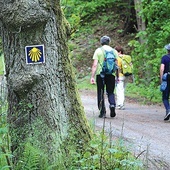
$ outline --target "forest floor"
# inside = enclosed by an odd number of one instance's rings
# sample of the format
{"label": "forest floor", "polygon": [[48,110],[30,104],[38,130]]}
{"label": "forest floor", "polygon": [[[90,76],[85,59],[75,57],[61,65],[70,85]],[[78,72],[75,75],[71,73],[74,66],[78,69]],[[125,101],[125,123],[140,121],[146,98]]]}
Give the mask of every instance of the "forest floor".
{"label": "forest floor", "polygon": [[103,128],[104,120],[105,120],[105,132],[112,131],[114,137],[123,139],[123,140],[132,150],[135,156],[141,158],[144,162],[148,170],[170,170],[170,147],[169,143],[170,139],[170,132],[169,128],[170,124],[170,121],[164,122],[163,119],[165,115],[165,111],[163,106],[151,105],[142,105],[133,101],[126,101],[125,106],[125,110],[116,110],[116,118],[110,118],[109,104],[106,97],[105,101],[107,109],[106,119],[100,118],[98,117],[99,113],[97,106],[97,100],[95,91],[85,90],[81,90],[80,94],[86,115],[87,119],[95,121],[95,126],[96,130],[100,130]]}

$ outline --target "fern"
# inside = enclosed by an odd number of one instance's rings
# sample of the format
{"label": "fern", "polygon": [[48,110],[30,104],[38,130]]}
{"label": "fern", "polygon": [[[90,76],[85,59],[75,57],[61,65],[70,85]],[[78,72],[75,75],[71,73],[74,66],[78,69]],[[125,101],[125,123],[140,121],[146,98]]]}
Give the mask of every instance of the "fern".
{"label": "fern", "polygon": [[30,143],[28,143],[30,142],[26,143],[24,153],[23,151],[23,156],[22,160],[18,161],[19,162],[17,168],[17,170],[45,170],[49,169],[47,168],[48,166],[47,159],[45,159],[45,153],[44,155],[41,149],[37,148]]}

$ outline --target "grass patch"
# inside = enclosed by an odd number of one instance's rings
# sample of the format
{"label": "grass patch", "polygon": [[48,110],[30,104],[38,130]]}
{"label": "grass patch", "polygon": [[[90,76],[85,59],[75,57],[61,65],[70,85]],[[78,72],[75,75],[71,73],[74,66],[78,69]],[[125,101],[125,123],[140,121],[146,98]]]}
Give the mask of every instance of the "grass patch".
{"label": "grass patch", "polygon": [[141,85],[137,85],[134,83],[129,83],[128,85],[127,83],[125,94],[126,96],[132,98],[137,99],[138,102],[145,104],[157,104],[162,102],[162,95],[159,89],[159,85],[157,88],[155,88],[150,85],[146,87],[147,86]]}
{"label": "grass patch", "polygon": [[89,75],[87,76],[83,77],[85,78],[77,79],[77,81],[78,89],[85,90],[96,90],[96,85],[94,85],[90,84],[90,80],[91,76]]}
{"label": "grass patch", "polygon": [[2,54],[0,57],[0,75],[3,75],[4,73],[4,56]]}

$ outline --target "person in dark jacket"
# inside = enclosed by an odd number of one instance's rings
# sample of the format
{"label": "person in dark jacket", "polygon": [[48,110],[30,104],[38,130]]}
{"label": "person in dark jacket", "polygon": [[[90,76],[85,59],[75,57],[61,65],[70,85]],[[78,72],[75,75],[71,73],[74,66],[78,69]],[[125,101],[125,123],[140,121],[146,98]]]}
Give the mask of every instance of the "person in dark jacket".
{"label": "person in dark jacket", "polygon": [[[170,44],[166,44],[168,45],[165,45],[165,49],[167,50],[167,54],[165,55],[161,58],[160,73],[160,80],[162,83],[162,78],[164,74],[170,72]],[[166,89],[162,92],[162,99],[164,106],[166,110],[166,114],[164,118],[164,121],[168,121],[170,118],[170,106],[169,102],[170,88],[170,75],[168,76],[167,77],[167,85]]]}

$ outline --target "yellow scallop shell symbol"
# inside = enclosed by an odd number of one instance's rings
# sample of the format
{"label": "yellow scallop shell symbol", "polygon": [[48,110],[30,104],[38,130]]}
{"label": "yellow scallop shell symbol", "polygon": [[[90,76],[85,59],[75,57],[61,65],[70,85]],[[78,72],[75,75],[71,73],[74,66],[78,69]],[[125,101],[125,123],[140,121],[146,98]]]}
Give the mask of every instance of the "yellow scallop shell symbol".
{"label": "yellow scallop shell symbol", "polygon": [[41,57],[41,53],[42,54],[40,50],[38,48],[34,47],[29,51],[29,54],[27,55],[29,55],[31,60],[35,62],[39,61]]}

